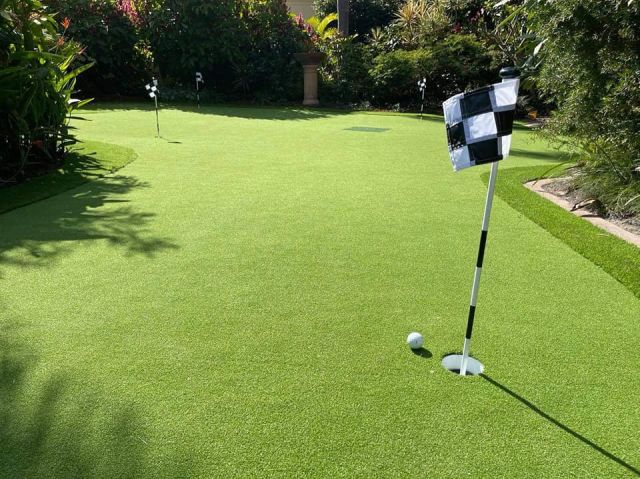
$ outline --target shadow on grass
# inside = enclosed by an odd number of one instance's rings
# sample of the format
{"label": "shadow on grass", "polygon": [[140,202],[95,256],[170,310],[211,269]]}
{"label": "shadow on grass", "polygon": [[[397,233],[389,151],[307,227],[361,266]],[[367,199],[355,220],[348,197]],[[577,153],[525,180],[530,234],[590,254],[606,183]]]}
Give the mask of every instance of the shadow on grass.
{"label": "shadow on grass", "polygon": [[560,162],[568,160],[570,156],[567,152],[551,151],[543,151],[525,150],[517,148],[512,148],[510,151],[510,156],[527,158],[541,160],[556,162]]}
{"label": "shadow on grass", "polygon": [[427,359],[429,359],[433,357],[433,355],[430,350],[427,349],[423,347],[422,347],[418,349],[412,349],[413,354],[420,357]]}
{"label": "shadow on grass", "polygon": [[511,397],[518,401],[549,422],[593,449],[607,458],[628,470],[638,476],[640,476],[640,470],[615,455],[559,421],[543,411],[535,405],[526,399],[502,384],[485,374],[480,374],[481,377],[490,384],[504,392]]}
{"label": "shadow on grass", "polygon": [[[269,120],[298,121],[320,119],[335,116],[348,115],[350,111],[333,110],[320,108],[307,108],[300,106],[278,106],[238,105],[229,104],[223,105],[202,105],[199,110],[195,104],[175,103],[161,103],[161,110],[169,111],[174,110],[204,115],[213,115],[258,120]],[[107,111],[155,111],[154,106],[136,102],[126,103],[96,102],[82,110],[90,111],[94,110]]]}
{"label": "shadow on grass", "polygon": [[[154,477],[152,470],[158,468],[158,464],[148,459],[145,428],[135,408],[108,398],[75,383],[63,374],[45,374],[41,369],[36,372],[38,359],[30,349],[12,339],[17,327],[4,325],[0,334],[0,478],[48,477],[63,478],[125,478]],[[162,467],[163,477],[189,477],[192,466],[188,460],[180,464],[169,451]]]}
{"label": "shadow on grass", "polygon": [[62,164],[54,170],[40,176],[33,177],[19,184],[0,185],[0,214],[59,194],[93,180],[115,172],[135,159],[136,155],[133,150],[113,145],[92,142],[88,144],[81,144],[75,145]]}
{"label": "shadow on grass", "polygon": [[31,266],[45,266],[57,257],[71,252],[82,241],[106,240],[112,245],[123,249],[126,254],[138,254],[152,257],[158,252],[179,248],[174,242],[167,238],[155,235],[151,226],[155,213],[141,211],[130,204],[125,195],[135,189],[148,188],[148,184],[129,176],[117,175],[100,178],[58,195],[0,216],[0,265]]}

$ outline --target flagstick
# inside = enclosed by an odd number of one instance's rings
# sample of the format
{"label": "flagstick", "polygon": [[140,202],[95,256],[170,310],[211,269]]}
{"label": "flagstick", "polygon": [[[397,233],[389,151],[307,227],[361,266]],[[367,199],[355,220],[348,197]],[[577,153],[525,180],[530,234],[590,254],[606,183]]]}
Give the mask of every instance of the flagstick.
{"label": "flagstick", "polygon": [[[461,376],[466,376],[470,348],[477,302],[485,250],[495,188],[499,162],[492,162],[491,167],[490,176],[483,219],[480,243],[471,296],[470,306],[461,362],[460,373]],[[500,73],[503,82],[520,76],[515,68],[508,67],[501,70]]]}
{"label": "flagstick", "polygon": [[423,119],[424,101],[425,94],[425,90],[423,88],[422,92],[422,96],[421,111],[420,119],[422,120]]}
{"label": "flagstick", "polygon": [[491,213],[499,162],[492,162],[488,189],[483,219],[480,243],[471,296],[467,327],[464,343],[462,361],[460,371],[460,375],[465,376],[466,372],[473,329],[475,313],[485,250]]}
{"label": "flagstick", "polygon": [[199,81],[196,79],[197,102],[197,109],[200,109],[200,103],[199,86]]}
{"label": "flagstick", "polygon": [[157,135],[159,139],[160,137],[159,116],[158,107],[158,103],[157,94],[155,97],[154,95],[156,113],[157,127]]}

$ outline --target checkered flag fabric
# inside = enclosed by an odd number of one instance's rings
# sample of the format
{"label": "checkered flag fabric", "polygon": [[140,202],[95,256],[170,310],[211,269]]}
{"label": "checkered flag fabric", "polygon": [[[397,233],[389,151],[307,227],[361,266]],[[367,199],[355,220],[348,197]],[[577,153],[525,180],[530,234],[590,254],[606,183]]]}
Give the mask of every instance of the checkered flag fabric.
{"label": "checkered flag fabric", "polygon": [[154,79],[153,79],[151,83],[145,85],[145,89],[146,89],[148,93],[150,98],[156,98],[159,93],[160,93],[158,87],[157,89],[158,84],[158,80]]}
{"label": "checkered flag fabric", "polygon": [[452,161],[454,170],[458,171],[472,166],[494,162],[504,159],[509,155],[513,123],[519,86],[519,79],[512,79],[473,91],[456,95],[447,100],[443,104],[450,156]]}

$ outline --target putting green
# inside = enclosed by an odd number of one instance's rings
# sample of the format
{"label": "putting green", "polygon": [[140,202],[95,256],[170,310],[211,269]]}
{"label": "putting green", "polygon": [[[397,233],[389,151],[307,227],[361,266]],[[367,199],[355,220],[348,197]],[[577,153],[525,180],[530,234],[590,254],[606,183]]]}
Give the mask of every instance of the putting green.
{"label": "putting green", "polygon": [[[346,477],[498,478],[635,477],[640,467],[639,354],[640,300],[620,283],[500,199],[495,200],[472,351],[485,364],[487,377],[460,378],[440,368],[441,356],[461,348],[485,194],[481,166],[454,175],[447,156],[442,120],[433,116],[421,121],[412,115],[239,108],[167,109],[161,112],[163,140],[154,138],[155,116],[147,106],[116,105],[88,110],[78,125],[80,138],[133,148],[139,157],[115,174],[0,216],[1,341],[0,346],[0,477]],[[521,129],[514,137],[514,155],[501,168],[547,164],[556,157]],[[403,343],[411,330],[424,332],[427,351],[414,356]]]}

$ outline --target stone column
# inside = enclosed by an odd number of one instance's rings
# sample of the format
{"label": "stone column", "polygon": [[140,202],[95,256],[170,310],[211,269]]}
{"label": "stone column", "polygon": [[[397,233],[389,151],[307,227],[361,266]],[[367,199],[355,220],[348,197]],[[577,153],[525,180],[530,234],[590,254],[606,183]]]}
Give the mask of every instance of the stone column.
{"label": "stone column", "polygon": [[303,66],[304,74],[304,95],[303,106],[319,106],[318,91],[318,70],[319,64],[308,64]]}
{"label": "stone column", "polygon": [[295,53],[295,58],[302,64],[304,73],[304,93],[303,106],[319,106],[318,91],[318,69],[325,57],[323,53],[316,52]]}

